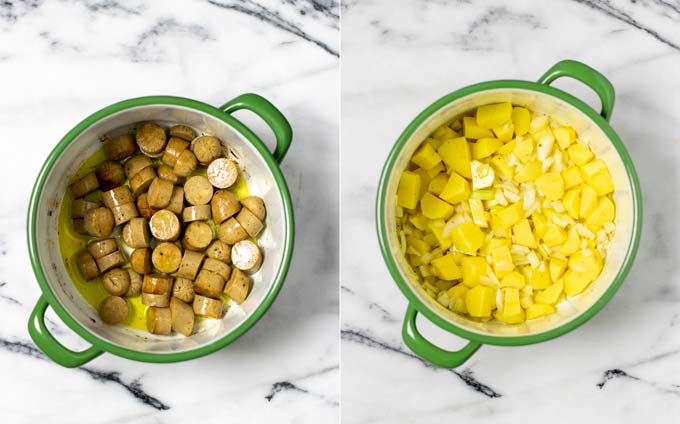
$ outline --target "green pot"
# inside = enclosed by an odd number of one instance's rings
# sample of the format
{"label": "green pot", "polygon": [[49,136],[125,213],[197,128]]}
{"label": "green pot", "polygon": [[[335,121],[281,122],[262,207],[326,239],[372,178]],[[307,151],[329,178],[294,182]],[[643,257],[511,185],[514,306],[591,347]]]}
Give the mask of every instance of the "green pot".
{"label": "green pot", "polygon": [[[119,102],[92,114],[67,133],[50,154],[38,175],[29,204],[27,228],[29,252],[33,268],[42,292],[30,317],[28,328],[33,341],[54,361],[66,367],[78,367],[106,351],[133,360],[152,362],[174,362],[196,358],[215,351],[231,343],[253,326],[271,306],[281,288],[288,270],[293,250],[294,224],[290,195],[279,166],[292,140],[292,130],[284,116],[267,100],[254,94],[244,94],[218,108],[191,99],[163,96],[142,97]],[[259,240],[265,258],[261,268],[253,277],[253,290],[240,308],[231,308],[221,320],[203,320],[192,336],[157,336],[122,326],[107,325],[100,320],[97,311],[84,300],[70,280],[60,253],[57,231],[59,210],[67,184],[84,160],[101,147],[100,138],[104,135],[114,135],[128,131],[141,121],[155,121],[164,124],[183,123],[200,132],[214,135],[223,140],[238,160],[251,193],[263,198],[267,207],[266,228]],[[45,324],[45,313],[48,306],[74,331],[93,346],[76,353],[63,346],[50,333]],[[249,110],[264,120],[276,135],[276,149],[272,154],[254,133],[230,114],[241,109]]]}
{"label": "green pot", "polygon": [[[514,346],[543,342],[564,334],[583,324],[601,310],[617,291],[628,273],[637,251],[641,229],[641,195],[637,176],[632,162],[623,144],[608,122],[614,105],[614,88],[603,75],[584,64],[573,61],[561,61],[551,68],[536,82],[513,80],[490,81],[469,86],[451,93],[438,100],[423,111],[409,124],[396,142],[384,166],[377,195],[377,230],[382,253],[392,277],[409,302],[405,315],[402,333],[405,344],[421,358],[441,367],[458,367],[473,355],[482,344]],[[400,251],[396,230],[396,193],[400,174],[405,170],[414,151],[433,130],[452,119],[481,105],[499,102],[511,102],[555,117],[571,125],[583,137],[589,140],[596,155],[605,161],[611,172],[616,188],[614,196],[617,207],[616,223],[617,227],[602,273],[585,292],[560,305],[556,314],[515,325],[510,325],[492,321],[485,323],[474,321],[449,311],[425,293],[418,283],[412,279],[404,256]],[[460,351],[447,351],[432,344],[419,333],[416,326],[418,312],[438,326],[469,341]],[[601,100],[602,109],[599,114],[582,101],[549,85],[559,77],[569,77],[580,81],[595,91]]]}

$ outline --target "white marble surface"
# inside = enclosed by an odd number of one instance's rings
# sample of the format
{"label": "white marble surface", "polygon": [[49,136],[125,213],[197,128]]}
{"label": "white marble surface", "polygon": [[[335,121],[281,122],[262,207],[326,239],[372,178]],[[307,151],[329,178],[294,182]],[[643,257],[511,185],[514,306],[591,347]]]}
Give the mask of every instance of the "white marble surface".
{"label": "white marble surface", "polygon": [[[4,423],[35,423],[38,419],[52,423],[93,423],[268,422],[325,423],[338,421],[339,385],[337,258],[337,219],[338,213],[339,41],[338,2],[227,0],[158,2],[138,0],[7,1],[0,4],[0,126],[4,138],[0,144],[0,180],[5,181],[0,210],[0,421]],[[270,310],[254,328],[228,347],[209,356],[184,363],[158,365],[139,363],[105,354],[80,369],[65,369],[51,362],[33,345],[26,330],[28,316],[40,293],[29,264],[25,238],[26,209],[33,182],[47,154],[67,131],[89,114],[120,99],[161,93],[194,98],[218,106],[243,92],[255,92],[268,98],[289,118],[294,130],[294,141],[282,166],[293,198],[297,226],[295,254],[285,285]],[[69,346],[82,348],[86,345],[51,312],[50,328]],[[266,125],[246,112],[237,115],[272,144]]]}
{"label": "white marble surface", "polygon": [[[341,196],[342,418],[345,423],[434,423],[462,421],[475,423],[584,422],[630,423],[675,422],[680,414],[680,294],[678,200],[680,181],[680,2],[671,0],[607,1],[403,1],[396,8],[390,0],[361,0],[343,4]],[[617,295],[595,318],[573,332],[547,343],[513,348],[484,346],[462,367],[453,371],[430,367],[411,354],[400,338],[406,300],[391,279],[382,260],[375,234],[374,203],[380,170],[394,141],[414,116],[440,96],[468,84],[494,79],[512,78],[535,80],[555,62],[568,58],[580,60],[603,72],[616,87],[617,99],[611,123],[626,145],[637,167],[644,197],[644,231],[636,263]],[[463,346],[463,340],[419,319],[424,334],[446,349]],[[578,83],[560,80],[556,85],[592,102],[596,97]]]}

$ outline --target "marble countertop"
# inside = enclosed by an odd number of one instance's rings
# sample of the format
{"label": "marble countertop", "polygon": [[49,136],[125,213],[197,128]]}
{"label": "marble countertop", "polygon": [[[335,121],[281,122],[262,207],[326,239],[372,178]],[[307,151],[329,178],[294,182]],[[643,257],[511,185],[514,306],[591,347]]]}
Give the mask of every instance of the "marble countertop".
{"label": "marble countertop", "polygon": [[[343,3],[341,196],[342,418],[345,423],[442,423],[465,419],[472,423],[585,422],[629,423],[675,421],[680,414],[680,273],[679,208],[680,172],[680,2],[649,0],[467,1],[403,1],[396,8],[390,0],[362,0]],[[375,233],[375,196],[381,168],[391,147],[408,122],[433,101],[464,85],[495,79],[536,79],[554,63],[567,58],[580,60],[605,73],[616,89],[617,99],[611,123],[629,150],[638,172],[644,199],[644,230],[636,261],[624,285],[603,311],[577,330],[546,343],[515,348],[484,346],[464,365],[454,370],[435,368],[421,361],[403,344],[400,331],[407,301],[391,279],[381,257]],[[462,348],[464,341],[420,319],[419,324],[425,336],[446,349]],[[562,79],[555,84],[597,106],[595,95],[579,83]]]}
{"label": "marble countertop", "polygon": [[[0,421],[6,423],[34,423],[40,419],[53,423],[295,422],[300,423],[337,422],[339,409],[338,266],[336,251],[338,206],[339,54],[339,6],[336,1],[293,1],[219,0],[159,2],[144,0],[3,1],[0,5],[0,126],[4,138],[0,145],[0,179],[6,182],[0,206]],[[27,332],[27,319],[40,293],[31,269],[25,241],[26,211],[30,192],[39,168],[58,140],[87,115],[121,99],[154,94],[168,94],[194,98],[217,106],[244,92],[255,92],[269,99],[289,118],[294,130],[294,141],[282,166],[294,203],[297,225],[295,253],[286,283],[270,310],[254,328],[223,350],[203,358],[183,363],[158,365],[133,362],[106,353],[81,368],[65,369],[48,360],[33,344]],[[49,328],[68,346],[81,349],[87,346],[50,311]],[[241,111],[237,115],[272,146],[273,136],[259,119]]]}

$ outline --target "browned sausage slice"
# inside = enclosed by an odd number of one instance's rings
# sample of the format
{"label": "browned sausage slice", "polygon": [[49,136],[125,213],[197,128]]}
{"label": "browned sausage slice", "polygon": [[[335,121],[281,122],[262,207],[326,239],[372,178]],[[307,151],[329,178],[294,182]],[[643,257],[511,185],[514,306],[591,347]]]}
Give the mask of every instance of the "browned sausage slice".
{"label": "browned sausage slice", "polygon": [[156,170],[158,177],[169,181],[174,184],[180,183],[183,179],[176,174],[174,172],[173,168],[167,165],[160,165]]}
{"label": "browned sausage slice", "polygon": [[125,258],[119,249],[115,251],[96,260],[99,269],[101,273],[103,273],[115,267],[122,265],[126,262]]}
{"label": "browned sausage slice", "polygon": [[172,324],[172,328],[179,333],[188,336],[192,334],[194,323],[194,315],[192,307],[177,298],[172,297],[170,301],[170,307]]}
{"label": "browned sausage slice", "polygon": [[136,135],[136,141],[141,151],[145,154],[152,157],[157,157],[161,155],[166,143],[166,134],[164,129],[157,124],[153,123],[146,123],[137,128]]}
{"label": "browned sausage slice", "polygon": [[151,237],[148,226],[148,221],[144,218],[139,217],[131,219],[123,228],[122,233],[123,242],[130,247],[137,248],[149,247],[151,242]]}
{"label": "browned sausage slice", "polygon": [[146,293],[142,292],[142,304],[149,306],[159,307],[163,308],[169,306],[170,293],[166,294],[156,294]]}
{"label": "browned sausage slice", "polygon": [[248,234],[238,222],[235,218],[230,218],[221,224],[218,228],[217,235],[219,239],[230,245],[232,245],[238,242],[247,238]]}
{"label": "browned sausage slice", "polygon": [[152,207],[160,209],[165,208],[170,202],[174,186],[172,182],[157,177],[152,180],[147,193],[148,204]]}
{"label": "browned sausage slice", "polygon": [[125,204],[129,203],[134,202],[134,198],[132,193],[127,185],[122,185],[101,193],[102,202],[106,207],[111,208]]}
{"label": "browned sausage slice", "polygon": [[195,206],[190,206],[183,209],[182,214],[183,222],[187,223],[195,221],[203,221],[207,220],[211,218],[211,209],[209,205],[199,205]]}
{"label": "browned sausage slice", "polygon": [[238,304],[242,304],[248,296],[251,286],[250,279],[247,274],[236,268],[235,268],[232,273],[230,278],[225,287],[224,293]]}
{"label": "browned sausage slice", "polygon": [[105,145],[106,151],[107,149],[109,159],[115,161],[128,157],[137,151],[137,146],[130,134],[123,134],[109,139]]}
{"label": "browned sausage slice", "polygon": [[157,274],[145,274],[143,280],[142,292],[150,294],[170,294],[172,289],[173,277],[167,275]]}
{"label": "browned sausage slice", "polygon": [[176,125],[170,128],[169,133],[171,137],[177,137],[187,141],[191,141],[195,138],[195,134],[193,130],[189,127],[185,125]]}
{"label": "browned sausage slice", "polygon": [[167,209],[178,215],[182,212],[184,205],[184,191],[182,187],[174,186],[170,202],[167,207]]}
{"label": "browned sausage slice", "polygon": [[220,224],[234,215],[241,209],[241,205],[238,200],[235,194],[227,190],[219,190],[215,192],[211,201],[211,207],[213,220],[216,224]]}
{"label": "browned sausage slice", "polygon": [[151,272],[152,264],[151,260],[152,254],[152,249],[147,247],[148,248],[140,248],[136,249],[131,253],[130,260],[132,269],[138,273],[143,275]]}
{"label": "browned sausage slice", "polygon": [[95,173],[100,184],[101,190],[108,190],[124,183],[126,177],[125,176],[123,166],[116,162],[112,161],[105,161],[97,166]]}
{"label": "browned sausage slice", "polygon": [[72,201],[71,212],[71,218],[83,218],[85,213],[89,210],[94,209],[100,207],[98,203],[82,199],[76,199]]}
{"label": "browned sausage slice", "polygon": [[197,167],[197,160],[194,154],[191,150],[187,149],[182,152],[177,159],[173,168],[174,171],[178,176],[185,177],[189,176]]}
{"label": "browned sausage slice", "polygon": [[231,187],[235,183],[238,178],[238,167],[235,161],[225,158],[219,158],[211,161],[207,169],[207,177],[211,184],[217,188],[224,189]]}
{"label": "browned sausage slice", "polygon": [[205,176],[193,176],[186,181],[184,185],[185,196],[188,203],[195,205],[203,205],[209,203],[213,195],[213,187]]}
{"label": "browned sausage slice", "polygon": [[87,233],[95,237],[106,237],[110,235],[113,230],[115,222],[114,217],[111,210],[105,207],[99,207],[99,208],[88,210],[84,215],[84,228]]}
{"label": "browned sausage slice", "polygon": [[213,272],[220,275],[225,281],[229,279],[230,274],[231,270],[229,266],[225,263],[216,259],[210,258],[206,258],[201,269]]}
{"label": "browned sausage slice", "polygon": [[129,307],[125,299],[118,296],[109,296],[102,301],[99,312],[101,319],[106,323],[112,325],[119,324],[127,319],[129,311]]}
{"label": "browned sausage slice", "polygon": [[186,250],[182,258],[177,275],[179,277],[191,280],[195,279],[198,272],[203,261],[205,255],[203,253],[197,252],[190,250]]}
{"label": "browned sausage slice", "polygon": [[173,285],[172,296],[176,297],[181,300],[188,303],[192,301],[194,297],[193,281],[185,278],[180,277],[176,277]]}
{"label": "browned sausage slice", "polygon": [[189,142],[177,137],[171,137],[167,144],[164,152],[162,156],[162,162],[168,166],[173,167],[181,153],[188,148]]}
{"label": "browned sausage slice", "polygon": [[77,233],[83,235],[88,235],[87,232],[84,227],[84,219],[82,218],[77,218],[72,220],[73,226],[73,230]]}
{"label": "browned sausage slice", "polygon": [[99,187],[99,183],[97,177],[94,173],[89,173],[73,182],[70,187],[73,198],[78,198],[83,196],[95,190]]}
{"label": "browned sausage slice", "polygon": [[88,244],[87,248],[91,255],[96,259],[100,259],[100,258],[116,251],[119,249],[117,242],[115,238],[106,239],[95,241]]}
{"label": "browned sausage slice", "polygon": [[226,263],[229,263],[231,259],[231,246],[230,246],[221,240],[214,240],[208,247],[206,251],[207,256],[210,258],[216,259]]}
{"label": "browned sausage slice", "polygon": [[146,167],[136,174],[132,176],[129,180],[130,186],[135,196],[139,195],[147,189],[156,176],[155,171],[153,167]]}
{"label": "browned sausage slice", "polygon": [[166,335],[170,335],[172,331],[172,319],[170,309],[169,307],[150,307],[147,311],[146,319],[148,331],[153,334]]}
{"label": "browned sausage slice", "polygon": [[170,242],[162,242],[154,248],[152,256],[152,262],[155,268],[160,271],[167,274],[175,272],[179,267],[182,260],[182,251],[178,246]]}
{"label": "browned sausage slice", "polygon": [[262,262],[262,255],[258,246],[250,240],[244,240],[235,244],[232,248],[231,256],[233,265],[237,268],[247,273],[253,273],[258,270]]}
{"label": "browned sausage slice", "polygon": [[115,225],[120,225],[125,223],[136,217],[140,216],[134,202],[130,202],[116,206],[110,209],[113,215],[114,219]]}
{"label": "browned sausage slice", "polygon": [[241,200],[241,204],[246,208],[252,212],[260,221],[264,221],[266,214],[266,210],[264,202],[260,197],[253,196],[249,196]]}
{"label": "browned sausage slice", "polygon": [[186,228],[182,242],[183,246],[188,249],[195,250],[203,250],[210,244],[213,239],[213,231],[209,224],[202,221],[196,221],[190,223]]}
{"label": "browned sausage slice", "polygon": [[95,260],[93,256],[87,250],[79,253],[76,257],[76,262],[81,274],[85,280],[90,280],[97,277],[99,274],[99,270]]}
{"label": "browned sausage slice", "polygon": [[209,136],[199,136],[192,140],[191,149],[194,153],[196,157],[201,164],[208,164],[212,161],[222,156],[222,146],[220,140],[213,136]]}
{"label": "browned sausage slice", "polygon": [[223,290],[225,282],[224,278],[220,274],[205,270],[201,270],[198,275],[194,284],[194,289],[196,293],[215,298],[219,298]]}
{"label": "browned sausage slice", "polygon": [[153,236],[159,240],[164,241],[173,241],[180,235],[180,225],[179,220],[175,214],[168,210],[164,209],[154,213],[150,220],[150,229]]}
{"label": "browned sausage slice", "polygon": [[128,289],[125,294],[125,297],[135,297],[140,295],[142,287],[143,280],[142,275],[138,273],[131,268],[127,268],[126,271],[128,272],[130,279],[130,285]]}
{"label": "browned sausage slice", "polygon": [[148,197],[147,193],[142,193],[137,199],[137,208],[139,212],[140,216],[146,218],[147,220],[151,218],[153,214],[158,210],[148,205]]}
{"label": "browned sausage slice", "polygon": [[104,287],[111,295],[118,296],[125,294],[129,288],[130,284],[130,277],[129,273],[125,270],[121,268],[115,268],[105,273],[102,277],[102,283]]}
{"label": "browned sausage slice", "polygon": [[193,308],[194,314],[208,318],[212,318],[217,319],[221,318],[223,305],[221,300],[211,298],[199,295],[195,295],[193,303]]}
{"label": "browned sausage slice", "polygon": [[130,179],[144,169],[153,165],[153,161],[148,157],[144,155],[137,155],[127,160],[124,164],[124,169],[126,177]]}
{"label": "browned sausage slice", "polygon": [[243,228],[251,237],[255,237],[261,232],[264,227],[262,223],[250,210],[246,208],[242,208],[238,215],[237,214],[236,219]]}

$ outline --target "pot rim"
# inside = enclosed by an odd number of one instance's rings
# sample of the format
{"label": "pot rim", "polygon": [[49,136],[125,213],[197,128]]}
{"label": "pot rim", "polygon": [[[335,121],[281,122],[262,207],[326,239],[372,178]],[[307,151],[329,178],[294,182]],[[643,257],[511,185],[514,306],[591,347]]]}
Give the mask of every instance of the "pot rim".
{"label": "pot rim", "polygon": [[[216,351],[233,342],[246,332],[264,315],[278,295],[290,266],[294,242],[294,223],[291,198],[286,182],[277,162],[261,140],[246,126],[226,112],[206,103],[191,99],[173,96],[146,96],[121,101],[103,108],[87,117],[79,123],[62,138],[51,152],[41,168],[33,188],[29,202],[27,221],[27,235],[30,258],[33,270],[43,295],[48,303],[63,322],[77,334],[99,349],[131,360],[159,363],[178,362],[201,357]],[[145,352],[127,348],[111,343],[92,332],[82,325],[68,313],[53,293],[42,270],[37,245],[36,223],[38,207],[45,182],[55,163],[69,144],[80,134],[93,124],[123,110],[150,105],[163,105],[178,106],[209,114],[230,126],[252,144],[264,160],[272,174],[283,203],[283,211],[286,234],[282,247],[283,255],[276,274],[270,288],[257,308],[242,322],[228,334],[201,347],[180,352]]]}
{"label": "pot rim", "polygon": [[[524,345],[546,341],[567,333],[582,325],[602,309],[613,297],[625,279],[632,265],[638,249],[642,223],[642,198],[637,175],[632,160],[621,140],[606,120],[583,101],[563,91],[545,84],[521,80],[494,80],[467,86],[443,96],[423,110],[408,125],[399,137],[390,152],[382,171],[377,193],[376,210],[376,225],[382,256],[394,281],[412,306],[439,327],[466,339],[484,344],[499,345]],[[408,140],[423,122],[453,101],[465,96],[498,89],[524,90],[550,96],[569,104],[593,121],[605,134],[616,150],[621,159],[629,179],[633,201],[633,221],[632,232],[625,258],[613,281],[597,301],[575,318],[553,329],[535,334],[516,336],[482,334],[465,329],[443,318],[421,300],[414,292],[401,274],[389,245],[388,235],[391,229],[386,228],[385,214],[388,196],[387,185],[394,166]]]}

